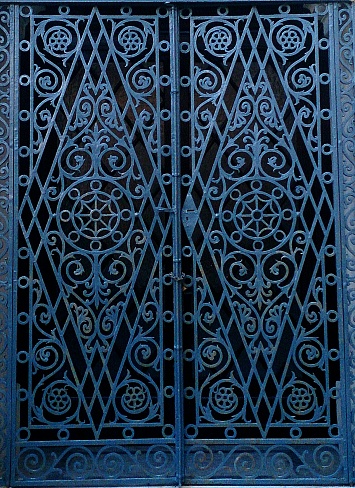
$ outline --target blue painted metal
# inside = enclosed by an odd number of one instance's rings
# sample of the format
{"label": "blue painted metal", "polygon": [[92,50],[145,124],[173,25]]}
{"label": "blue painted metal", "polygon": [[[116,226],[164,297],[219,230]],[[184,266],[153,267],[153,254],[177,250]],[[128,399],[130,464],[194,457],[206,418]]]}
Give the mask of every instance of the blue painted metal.
{"label": "blue painted metal", "polygon": [[13,260],[11,238],[13,232],[11,219],[12,211],[12,190],[11,186],[13,161],[11,129],[13,125],[11,93],[13,93],[13,80],[11,73],[13,67],[11,34],[13,30],[13,6],[0,7],[0,35],[1,39],[0,54],[0,160],[0,287],[0,447],[0,485],[8,484],[10,473],[10,442],[11,432],[9,428],[11,416],[11,405],[12,405],[10,380],[12,363],[11,359],[12,305],[12,281],[11,270]]}
{"label": "blue painted metal", "polygon": [[[344,302],[344,315],[346,327],[345,332],[346,358],[349,358],[347,366],[349,390],[350,404],[348,408],[349,418],[354,418],[355,403],[354,405],[355,390],[350,386],[354,384],[355,376],[354,364],[352,360],[355,350],[355,338],[354,334],[355,322],[355,269],[353,265],[355,253],[354,243],[355,233],[354,219],[355,211],[355,171],[353,143],[354,139],[354,111],[355,87],[353,74],[354,68],[355,39],[353,34],[354,6],[340,4],[335,10],[335,18],[339,20],[339,25],[335,32],[336,57],[339,61],[340,70],[337,82],[338,115],[342,118],[338,133],[339,163],[344,173],[340,176],[342,201],[343,205],[342,213],[344,260],[344,291],[346,298]],[[350,479],[354,484],[355,476],[355,450],[354,425],[352,421],[349,428],[348,449],[350,456],[349,464],[350,474]]]}
{"label": "blue painted metal", "polygon": [[332,14],[331,7],[322,6],[307,14],[283,6],[277,11],[253,7],[234,11],[222,7],[214,18],[194,9],[183,11],[182,31],[188,31],[192,44],[183,46],[181,64],[184,68],[181,99],[186,101],[183,125],[191,125],[190,139],[182,150],[186,197],[184,209],[186,236],[183,269],[189,270],[186,282],[185,318],[186,340],[184,373],[186,424],[186,480],[202,484],[212,479],[225,483],[282,479],[295,483],[299,477],[308,482],[315,477],[334,484],[347,479],[344,457],[346,450],[345,398],[340,371],[344,369],[342,326],[340,257],[336,175],[337,167],[334,87],[332,79],[334,57],[329,37],[333,34],[327,16]]}
{"label": "blue painted metal", "polygon": [[18,333],[17,374],[19,406],[17,422],[16,483],[46,484],[56,479],[73,480],[109,479],[112,484],[136,481],[141,484],[154,477],[174,484],[177,435],[176,431],[174,361],[174,316],[171,273],[173,211],[171,197],[171,145],[168,127],[171,123],[171,97],[169,17],[165,8],[138,16],[128,6],[116,10],[78,7],[72,14],[66,6],[38,13],[35,7],[21,7],[19,11],[21,25],[28,40],[20,39],[20,143],[17,180],[19,188],[17,223],[18,229]]}
{"label": "blue painted metal", "polygon": [[337,484],[349,481],[343,311],[339,164],[342,148],[337,146],[342,124],[339,90],[344,82],[335,44],[348,37],[339,31],[345,16],[334,5],[286,6],[175,7],[107,6],[16,6],[14,15],[13,93],[16,113],[13,141],[15,148],[15,282],[14,305],[16,318],[13,390],[17,399],[12,411],[12,486],[88,485],[277,484]]}

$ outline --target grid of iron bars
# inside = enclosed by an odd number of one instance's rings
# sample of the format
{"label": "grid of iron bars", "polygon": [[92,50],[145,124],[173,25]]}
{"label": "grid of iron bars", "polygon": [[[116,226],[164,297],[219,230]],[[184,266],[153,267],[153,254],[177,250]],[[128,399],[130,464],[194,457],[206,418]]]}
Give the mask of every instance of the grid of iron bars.
{"label": "grid of iron bars", "polygon": [[[12,392],[11,473],[13,486],[171,484],[320,483],[347,483],[352,476],[348,429],[347,381],[343,317],[342,244],[350,229],[342,224],[343,207],[342,165],[350,148],[346,106],[352,96],[347,83],[351,65],[350,9],[336,4],[292,5],[242,6],[188,8],[145,6],[16,6],[2,9],[2,107],[10,99],[11,110],[2,110],[4,144],[13,141],[14,222],[11,253],[3,245],[3,259],[12,258],[14,275],[13,306]],[[4,184],[3,209],[8,209],[7,189]],[[337,144],[342,133],[344,142],[341,153]],[[11,152],[2,152],[5,166]]]}

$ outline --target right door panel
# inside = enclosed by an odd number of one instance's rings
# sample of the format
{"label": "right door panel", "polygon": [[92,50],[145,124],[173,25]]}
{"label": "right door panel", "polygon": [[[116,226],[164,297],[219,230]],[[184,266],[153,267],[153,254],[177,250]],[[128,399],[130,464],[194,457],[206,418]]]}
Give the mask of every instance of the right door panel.
{"label": "right door panel", "polygon": [[[184,233],[183,268],[187,273],[184,284],[184,376],[186,456],[187,481],[200,483],[211,478],[225,482],[249,479],[261,482],[326,479],[328,484],[347,479],[343,463],[345,448],[345,424],[340,389],[343,356],[342,343],[340,266],[338,248],[337,168],[333,92],[333,54],[328,36],[332,34],[326,7],[309,10],[284,8],[239,8],[234,12],[223,7],[214,12],[183,10],[181,14],[181,134],[191,133],[191,140],[181,147],[184,196],[182,214]],[[183,37],[189,31],[190,44]]]}

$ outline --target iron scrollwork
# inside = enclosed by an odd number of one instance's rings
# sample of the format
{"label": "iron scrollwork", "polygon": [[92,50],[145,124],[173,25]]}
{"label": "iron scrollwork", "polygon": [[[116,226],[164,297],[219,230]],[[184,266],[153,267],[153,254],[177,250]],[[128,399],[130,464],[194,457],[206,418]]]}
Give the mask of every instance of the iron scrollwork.
{"label": "iron scrollwork", "polygon": [[[184,220],[187,242],[183,250],[187,267],[192,273],[185,278],[186,294],[185,325],[190,328],[189,346],[184,352],[186,375],[185,399],[190,421],[185,430],[189,447],[185,464],[190,467],[188,479],[197,480],[216,478],[265,480],[322,477],[335,480],[346,478],[341,454],[344,447],[339,440],[345,433],[341,418],[339,370],[344,359],[341,344],[342,317],[338,270],[341,264],[336,252],[341,227],[335,217],[337,210],[337,188],[336,133],[330,125],[337,112],[331,97],[332,56],[326,27],[330,6],[318,5],[309,13],[300,13],[292,6],[282,6],[271,15],[253,7],[240,14],[222,6],[214,17],[182,9],[181,22],[189,29],[193,45],[181,44],[182,57],[187,66],[181,79],[182,93],[190,93],[190,103],[184,105],[183,122],[192,126],[190,143],[182,148],[185,173],[182,178],[186,191]],[[276,450],[256,446],[270,438],[275,439]],[[215,439],[210,445],[203,441],[207,438]],[[251,436],[254,440],[253,448],[247,442]]]}
{"label": "iron scrollwork", "polygon": [[[340,4],[337,11],[337,19],[339,23],[339,40],[338,51],[340,72],[339,77],[339,111],[341,115],[341,163],[343,170],[343,194],[344,216],[344,228],[346,252],[346,263],[345,270],[347,301],[347,315],[349,346],[350,396],[352,453],[355,453],[355,441],[353,420],[355,404],[354,399],[354,326],[355,322],[354,317],[355,308],[354,303],[354,285],[355,281],[354,266],[354,204],[355,200],[354,189],[355,180],[354,153],[354,107],[353,102],[355,94],[353,81],[354,63],[354,39],[353,28],[354,14],[353,7],[346,4]],[[352,478],[354,480],[355,465],[353,455]]]}
{"label": "iron scrollwork", "polygon": [[[180,33],[173,32],[172,9],[147,6],[144,13],[134,6],[73,6],[17,6],[19,25],[15,45],[21,63],[14,67],[19,87],[19,109],[14,125],[19,134],[15,178],[16,229],[14,269],[18,276],[15,298],[16,397],[14,482],[19,484],[92,483],[175,483],[183,464],[178,457],[178,429],[184,429],[185,482],[254,483],[347,482],[344,366],[340,244],[341,227],[338,197],[344,191],[347,281],[351,358],[353,330],[353,60],[352,7],[344,5],[278,6],[191,7],[180,10]],[[10,127],[9,33],[12,10],[4,7],[0,14],[1,45],[0,49],[1,145],[2,244],[0,259],[2,311],[8,310],[9,277],[8,262]],[[183,327],[184,419],[176,411],[176,333]],[[179,64],[181,99],[176,121],[172,116],[173,77]],[[173,186],[180,176],[171,158],[180,150],[182,209],[175,207]],[[181,256],[176,254],[176,215],[182,210]],[[343,156],[344,186],[338,186],[337,152]],[[180,34],[180,62],[172,58],[172,44]],[[340,68],[334,62],[334,28],[339,41]],[[183,297],[183,311],[174,309],[180,302],[174,294],[178,288]],[[5,362],[0,394],[5,395],[7,380]],[[182,259],[182,273],[174,273],[174,263]],[[343,142],[337,149],[337,123]],[[6,362],[7,330],[2,343]]]}
{"label": "iron scrollwork", "polygon": [[[173,319],[173,309],[162,309],[172,286],[163,283],[167,257],[171,255],[170,239],[172,215],[161,215],[157,208],[170,206],[169,185],[160,178],[171,173],[169,133],[170,115],[170,84],[168,51],[170,43],[166,11],[151,9],[151,15],[139,16],[126,6],[119,9],[90,7],[83,12],[63,6],[38,13],[36,8],[24,6],[19,8],[23,37],[20,41],[21,69],[19,76],[21,107],[19,115],[20,123],[18,225],[19,229],[17,335],[19,421],[16,427],[19,446],[16,476],[22,483],[31,478],[39,482],[58,479],[167,478],[174,476],[175,456],[174,379],[164,373],[172,363],[173,338],[167,326]],[[77,447],[59,448],[63,441],[67,447],[72,440],[78,442]]]}
{"label": "iron scrollwork", "polygon": [[10,463],[9,426],[10,418],[9,414],[10,400],[10,374],[11,348],[9,342],[11,335],[11,269],[8,264],[12,262],[10,240],[12,207],[10,197],[10,183],[9,178],[12,164],[11,141],[12,114],[10,96],[10,88],[11,84],[10,67],[11,60],[10,53],[10,32],[13,20],[13,7],[1,7],[0,12],[0,133],[0,324],[0,444],[0,481],[4,484],[8,483]]}

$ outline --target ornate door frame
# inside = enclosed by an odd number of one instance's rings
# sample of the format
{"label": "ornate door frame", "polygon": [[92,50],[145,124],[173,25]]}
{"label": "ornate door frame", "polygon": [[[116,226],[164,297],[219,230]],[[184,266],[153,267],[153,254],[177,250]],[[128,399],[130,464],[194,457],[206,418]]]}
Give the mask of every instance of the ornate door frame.
{"label": "ornate door frame", "polygon": [[[0,27],[3,35],[0,48],[2,53],[1,64],[0,98],[1,134],[1,193],[0,219],[2,227],[1,238],[0,273],[1,295],[0,310],[2,317],[1,323],[2,369],[0,388],[1,395],[0,399],[1,433],[3,450],[1,459],[4,484],[8,484],[11,459],[11,450],[9,445],[11,408],[13,401],[10,385],[15,353],[12,348],[12,285],[17,278],[13,275],[13,252],[14,226],[13,195],[14,155],[13,151],[16,134],[13,129],[17,126],[15,122],[16,108],[15,100],[19,89],[13,76],[17,61],[14,41],[18,27],[15,12],[17,7],[10,5],[1,8]],[[355,231],[355,172],[354,149],[354,101],[355,97],[354,80],[354,38],[353,34],[354,8],[352,4],[332,4],[329,14],[330,38],[334,43],[334,57],[340,60],[339,69],[335,74],[337,80],[334,95],[338,116],[338,161],[342,163],[343,171],[339,170],[341,195],[343,204],[342,236],[344,257],[342,273],[345,293],[348,299],[344,306],[344,322],[348,335],[345,346],[348,356],[347,386],[342,391],[350,391],[350,398],[348,412],[351,423],[351,436],[349,433],[349,484],[354,480],[354,466],[350,467],[350,460],[355,450],[353,436],[355,426],[352,421],[355,409],[354,366],[353,358],[355,345]],[[331,453],[327,452],[323,461],[326,468],[332,465]],[[171,274],[178,278],[182,274],[178,263]],[[324,485],[337,482],[324,475]],[[174,286],[180,286],[177,279]],[[186,208],[187,213],[192,209]]]}

